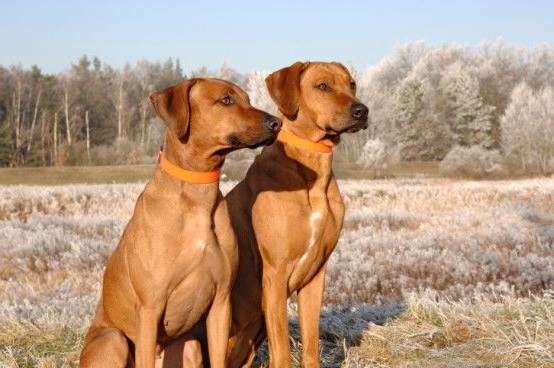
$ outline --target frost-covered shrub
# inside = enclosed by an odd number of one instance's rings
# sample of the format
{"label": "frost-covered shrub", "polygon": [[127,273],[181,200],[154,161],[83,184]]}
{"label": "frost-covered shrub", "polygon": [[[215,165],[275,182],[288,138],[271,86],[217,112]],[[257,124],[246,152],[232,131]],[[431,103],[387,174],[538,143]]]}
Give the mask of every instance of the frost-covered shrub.
{"label": "frost-covered shrub", "polygon": [[453,300],[471,298],[482,293],[494,296],[527,296],[531,293],[538,294],[554,287],[554,259],[550,256],[554,245],[554,179],[542,179],[511,181],[457,181],[441,179],[345,181],[339,183],[346,206],[346,217],[339,243],[329,262],[324,299],[326,303],[343,305],[364,302],[388,302],[403,298],[412,291],[434,290],[439,295]]}
{"label": "frost-covered shrub", "polygon": [[476,145],[468,147],[455,146],[439,164],[439,170],[442,175],[450,177],[471,178],[479,179],[483,178],[498,177],[504,175],[503,162],[503,158],[497,150],[491,150],[485,149]]}
{"label": "frost-covered shrub", "polygon": [[391,164],[397,161],[397,154],[389,152],[384,142],[379,139],[371,139],[366,142],[358,159],[357,164],[371,171],[374,177],[382,177],[384,173]]}

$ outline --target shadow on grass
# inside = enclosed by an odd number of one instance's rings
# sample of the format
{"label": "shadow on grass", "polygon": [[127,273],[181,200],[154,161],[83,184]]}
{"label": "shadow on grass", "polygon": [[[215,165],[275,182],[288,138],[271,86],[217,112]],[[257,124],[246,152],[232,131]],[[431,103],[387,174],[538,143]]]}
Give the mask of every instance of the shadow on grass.
{"label": "shadow on grass", "polygon": [[[324,308],[320,318],[320,359],[322,368],[339,368],[346,357],[347,351],[352,347],[359,345],[365,331],[369,330],[372,325],[383,325],[387,320],[397,318],[407,309],[405,304],[398,303],[381,306],[377,305],[356,305],[345,307],[334,306]],[[301,353],[302,349],[299,324],[297,316],[293,313],[293,317],[289,319],[289,326],[293,367],[301,367]],[[266,341],[259,349],[253,367],[267,367],[269,359]]]}

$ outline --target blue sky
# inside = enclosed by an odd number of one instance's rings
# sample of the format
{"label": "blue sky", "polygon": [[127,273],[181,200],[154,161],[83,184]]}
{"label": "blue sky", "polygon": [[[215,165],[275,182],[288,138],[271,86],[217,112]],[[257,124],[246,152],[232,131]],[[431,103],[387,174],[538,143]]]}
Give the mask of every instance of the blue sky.
{"label": "blue sky", "polygon": [[361,71],[394,52],[395,48],[407,42],[425,40],[431,44],[454,43],[475,46],[485,40],[503,39],[508,44],[531,46],[547,43],[552,46],[554,39],[554,1],[469,0],[465,1],[346,1],[293,1],[289,0],[257,1],[139,1],[74,0],[70,1],[0,0],[0,65],[7,66],[20,63],[25,67],[35,64],[48,73],[63,72],[82,55],[97,56],[104,62],[116,67],[142,59],[161,61],[170,57],[179,58],[185,72],[203,65],[216,70],[225,62],[242,72],[258,69],[271,71],[301,60],[314,60],[350,62]]}

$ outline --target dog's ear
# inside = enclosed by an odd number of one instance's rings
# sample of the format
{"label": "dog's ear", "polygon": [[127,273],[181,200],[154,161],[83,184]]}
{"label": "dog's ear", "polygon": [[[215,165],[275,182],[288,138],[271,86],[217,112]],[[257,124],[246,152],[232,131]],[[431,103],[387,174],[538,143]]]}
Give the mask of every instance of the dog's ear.
{"label": "dog's ear", "polygon": [[268,90],[271,97],[279,109],[288,119],[292,120],[296,119],[299,107],[300,91],[300,78],[301,74],[307,66],[308,63],[297,62],[290,66],[279,70],[271,74],[265,79]]}
{"label": "dog's ear", "polygon": [[192,86],[196,83],[196,79],[190,79],[168,88],[160,92],[155,93],[150,96],[150,100],[157,115],[166,125],[171,130],[179,137],[184,136],[187,132],[190,121],[190,110],[189,93]]}

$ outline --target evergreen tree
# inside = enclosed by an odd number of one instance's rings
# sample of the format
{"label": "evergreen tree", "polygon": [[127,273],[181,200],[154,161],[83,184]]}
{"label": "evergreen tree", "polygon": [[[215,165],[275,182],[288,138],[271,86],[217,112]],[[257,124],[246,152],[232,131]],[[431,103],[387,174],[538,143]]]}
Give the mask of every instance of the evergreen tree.
{"label": "evergreen tree", "polygon": [[445,99],[446,117],[452,132],[452,138],[455,144],[462,146],[468,146],[477,145],[487,149],[492,149],[495,143],[492,134],[492,114],[494,107],[484,104],[479,94],[479,85],[478,81],[467,73],[463,68],[462,63],[455,63],[448,68],[444,73],[441,80],[440,87]]}
{"label": "evergreen tree", "polygon": [[6,167],[10,166],[12,161],[12,157],[14,150],[13,140],[11,127],[7,123],[3,122],[4,123],[0,123],[0,167]]}
{"label": "evergreen tree", "polygon": [[396,128],[396,143],[400,148],[400,155],[402,160],[409,161],[417,160],[424,161],[442,159],[448,150],[450,145],[447,132],[444,125],[440,124],[436,116],[431,110],[428,103],[425,89],[420,80],[412,76],[408,76],[401,84],[393,96],[393,117]]}
{"label": "evergreen tree", "polygon": [[393,96],[394,101],[393,108],[393,113],[396,129],[397,143],[400,147],[402,159],[407,161],[417,159],[420,148],[422,144],[421,139],[421,133],[424,124],[421,118],[421,114],[423,109],[423,98],[424,92],[420,81],[414,78],[406,78],[402,83]]}

